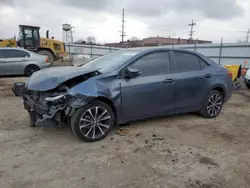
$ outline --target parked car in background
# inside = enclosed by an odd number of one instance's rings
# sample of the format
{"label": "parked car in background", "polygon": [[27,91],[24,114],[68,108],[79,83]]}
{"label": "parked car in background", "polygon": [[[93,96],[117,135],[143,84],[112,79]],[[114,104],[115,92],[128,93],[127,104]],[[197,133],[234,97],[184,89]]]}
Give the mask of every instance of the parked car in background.
{"label": "parked car in background", "polygon": [[0,75],[23,75],[30,76],[35,72],[41,69],[44,69],[50,67],[51,65],[47,56],[37,54],[33,52],[20,48],[11,48],[5,47],[7,48],[0,48]]}
{"label": "parked car in background", "polygon": [[96,141],[104,138],[109,132],[114,124],[121,124],[151,117],[191,112],[198,112],[202,116],[208,118],[214,118],[219,115],[224,103],[228,101],[232,94],[233,88],[233,82],[227,69],[219,66],[214,62],[208,58],[200,54],[193,52],[181,50],[164,48],[133,48],[114,52],[91,61],[81,67],[70,67],[52,68],[34,73],[29,80],[27,84],[23,89],[23,96],[25,109],[29,112],[32,126],[39,124],[49,126],[67,122],[75,135],[85,141]]}
{"label": "parked car in background", "polygon": [[250,88],[250,69],[248,69],[245,75],[244,80],[246,85],[249,90]]}

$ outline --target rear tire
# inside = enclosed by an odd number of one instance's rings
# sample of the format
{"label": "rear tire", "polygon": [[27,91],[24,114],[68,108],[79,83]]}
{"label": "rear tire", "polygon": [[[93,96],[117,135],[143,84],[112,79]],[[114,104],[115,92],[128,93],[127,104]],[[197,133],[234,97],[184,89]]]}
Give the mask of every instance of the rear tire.
{"label": "rear tire", "polygon": [[223,96],[219,91],[213,90],[212,90],[207,97],[202,108],[200,112],[200,115],[205,118],[213,118],[217,117],[220,113],[223,106],[224,97]]}
{"label": "rear tire", "polygon": [[99,101],[94,101],[89,104],[77,110],[74,114],[71,119],[71,128],[74,135],[80,139],[87,142],[92,142],[96,141],[101,140],[107,136],[107,135],[111,130],[114,125],[115,121],[115,118],[114,113],[110,106],[103,102]]}
{"label": "rear tire", "polygon": [[53,64],[54,60],[54,56],[53,55],[50,51],[46,50],[42,50],[37,53],[41,55],[46,55],[48,58],[50,63]]}
{"label": "rear tire", "polygon": [[25,71],[24,72],[27,77],[29,77],[35,72],[40,70],[40,68],[36,65],[28,65],[25,69]]}

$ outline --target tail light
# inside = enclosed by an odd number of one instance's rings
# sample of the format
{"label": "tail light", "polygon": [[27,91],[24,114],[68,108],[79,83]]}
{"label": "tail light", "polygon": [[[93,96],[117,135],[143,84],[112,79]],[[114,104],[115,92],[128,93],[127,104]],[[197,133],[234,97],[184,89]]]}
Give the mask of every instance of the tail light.
{"label": "tail light", "polygon": [[233,78],[233,76],[231,72],[229,71],[228,70],[228,74],[230,78]]}
{"label": "tail light", "polygon": [[47,56],[46,61],[48,64],[49,62],[49,58]]}

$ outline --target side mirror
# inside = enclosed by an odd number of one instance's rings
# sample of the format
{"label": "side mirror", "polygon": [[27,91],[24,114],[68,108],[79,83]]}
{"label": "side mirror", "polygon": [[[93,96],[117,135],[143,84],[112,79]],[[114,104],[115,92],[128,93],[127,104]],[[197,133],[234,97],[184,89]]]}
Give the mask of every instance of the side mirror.
{"label": "side mirror", "polygon": [[126,77],[129,78],[133,78],[138,76],[142,73],[141,72],[140,70],[136,68],[128,67],[126,70]]}

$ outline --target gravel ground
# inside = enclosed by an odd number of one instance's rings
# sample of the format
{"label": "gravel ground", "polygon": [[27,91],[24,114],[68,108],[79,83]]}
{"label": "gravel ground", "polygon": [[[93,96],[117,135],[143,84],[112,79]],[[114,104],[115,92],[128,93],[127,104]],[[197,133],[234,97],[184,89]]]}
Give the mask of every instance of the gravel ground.
{"label": "gravel ground", "polygon": [[29,127],[28,114],[23,110],[21,98],[11,97],[0,99],[0,187],[5,188],[71,188],[75,187],[108,188],[116,188],[120,187],[133,188],[141,187],[146,188],[158,187],[175,188],[250,188],[250,129],[249,125],[250,111],[250,91],[243,88],[234,94],[231,99],[225,106],[220,116],[215,119],[204,119],[194,114],[182,115],[143,121],[126,126],[126,136],[117,135],[118,126],[102,141],[91,143],[80,142],[68,133],[67,129],[59,128],[44,129],[40,127],[33,128]]}

